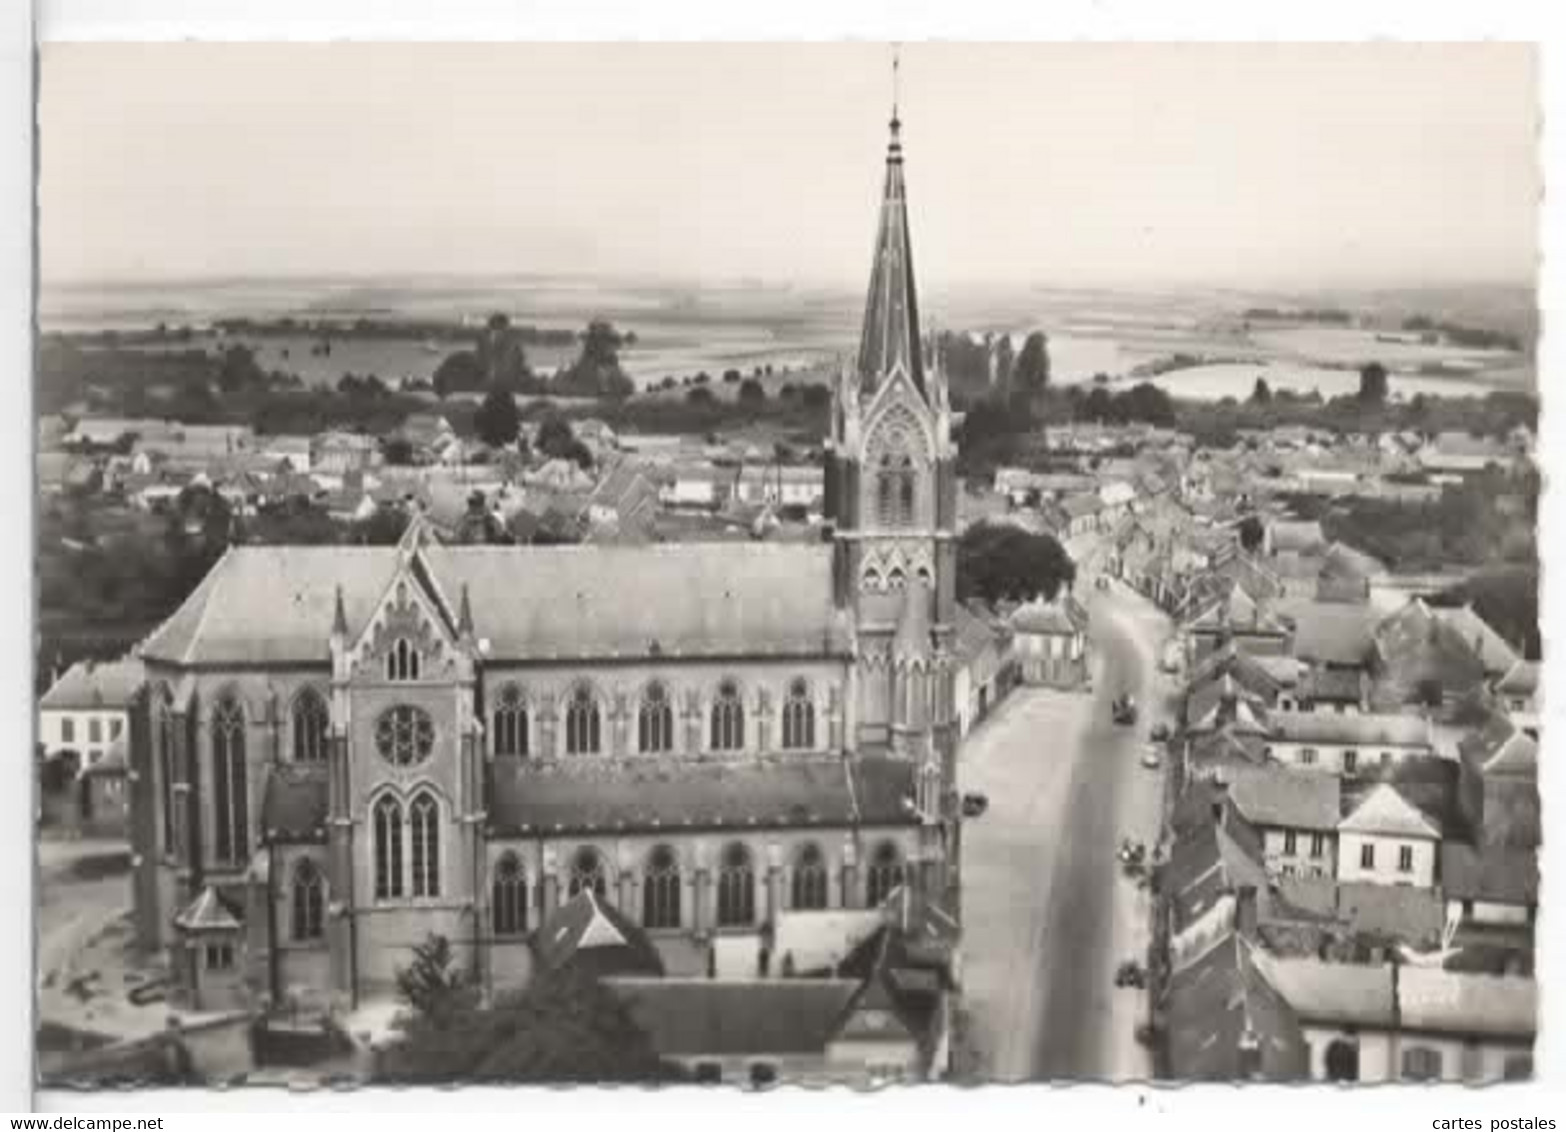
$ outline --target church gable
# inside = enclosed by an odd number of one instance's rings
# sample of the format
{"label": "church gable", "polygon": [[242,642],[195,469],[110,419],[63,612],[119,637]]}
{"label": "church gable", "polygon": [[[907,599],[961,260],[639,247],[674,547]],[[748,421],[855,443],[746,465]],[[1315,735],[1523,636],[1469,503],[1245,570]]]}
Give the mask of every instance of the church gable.
{"label": "church gable", "polygon": [[359,678],[374,681],[444,681],[456,678],[459,652],[454,624],[439,594],[433,590],[427,570],[422,569],[421,555],[415,554],[406,558],[386,589],[376,609],[349,650],[350,671]]}

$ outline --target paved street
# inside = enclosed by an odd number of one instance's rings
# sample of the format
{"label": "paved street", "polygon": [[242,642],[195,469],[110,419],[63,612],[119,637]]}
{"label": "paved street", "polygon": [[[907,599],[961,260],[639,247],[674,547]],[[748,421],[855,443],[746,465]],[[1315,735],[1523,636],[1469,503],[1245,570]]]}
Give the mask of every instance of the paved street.
{"label": "paved street", "polygon": [[[1121,873],[1114,853],[1123,835],[1154,843],[1158,828],[1162,773],[1138,765],[1157,696],[1153,658],[1165,622],[1152,606],[1123,588],[1090,594],[1095,679],[1093,693],[1020,689],[970,737],[961,757],[962,788],[989,794],[990,811],[964,828],[964,1000],[984,1077],[991,1079],[1146,1078],[1151,1070],[1147,1052],[1134,1042],[1135,1025],[1146,1015],[1142,993],[1113,987],[1114,969],[1123,958],[1144,958],[1148,926],[1147,896]],[[1130,689],[1144,710],[1136,728],[1118,727],[1110,720],[1110,700]]]}

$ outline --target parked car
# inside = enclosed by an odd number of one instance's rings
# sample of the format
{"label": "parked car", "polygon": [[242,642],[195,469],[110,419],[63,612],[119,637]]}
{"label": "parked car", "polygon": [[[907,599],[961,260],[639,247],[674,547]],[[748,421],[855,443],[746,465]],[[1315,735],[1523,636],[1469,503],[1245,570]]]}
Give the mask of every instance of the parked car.
{"label": "parked car", "polygon": [[1149,769],[1157,769],[1161,764],[1160,756],[1156,750],[1150,748],[1145,750],[1140,761],[1142,766]]}
{"label": "parked car", "polygon": [[1145,974],[1135,961],[1127,960],[1118,967],[1115,976],[1115,986],[1120,987],[1128,987],[1141,988],[1145,986]]}
{"label": "parked car", "polygon": [[1112,711],[1114,722],[1120,725],[1134,725],[1137,719],[1137,710],[1134,698],[1127,692],[1112,703]]}
{"label": "parked car", "polygon": [[989,802],[987,796],[981,793],[967,793],[962,797],[961,804],[963,816],[969,818],[977,818],[986,812]]}
{"label": "parked car", "polygon": [[1095,587],[1099,590],[1109,590],[1109,580],[1107,576],[1103,575],[1099,575],[1095,581]]}
{"label": "parked car", "polygon": [[1164,722],[1160,722],[1155,724],[1151,731],[1151,739],[1157,742],[1165,742],[1170,738],[1171,732],[1168,724]]}

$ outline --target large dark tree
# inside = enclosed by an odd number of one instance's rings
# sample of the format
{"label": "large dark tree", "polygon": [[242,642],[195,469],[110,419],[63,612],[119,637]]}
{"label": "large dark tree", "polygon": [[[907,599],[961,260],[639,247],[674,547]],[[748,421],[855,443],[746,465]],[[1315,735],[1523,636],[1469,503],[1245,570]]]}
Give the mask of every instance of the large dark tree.
{"label": "large dark tree", "polygon": [[535,438],[535,446],[542,455],[549,458],[572,458],[578,442],[569,421],[556,413],[544,418],[540,423]]}
{"label": "large dark tree", "polygon": [[1389,391],[1388,372],[1380,362],[1372,362],[1360,369],[1358,398],[1362,403],[1377,405],[1383,404],[1387,401]]}
{"label": "large dark tree", "polygon": [[957,553],[957,590],[960,600],[975,597],[991,603],[1002,600],[1025,601],[1041,595],[1051,601],[1063,586],[1075,581],[1075,565],[1060,543],[1050,535],[1033,533],[1007,523],[976,523],[960,536]]}
{"label": "large dark tree", "polygon": [[520,428],[520,419],[514,395],[507,388],[496,386],[491,389],[475,414],[474,425],[479,438],[490,447],[500,448],[517,441]]}
{"label": "large dark tree", "polygon": [[490,316],[484,329],[480,334],[474,356],[492,389],[503,389],[515,392],[525,390],[531,378],[521,336],[512,326],[508,317],[500,312]]}
{"label": "large dark tree", "polygon": [[450,355],[441,362],[433,375],[432,384],[437,395],[442,398],[461,392],[477,392],[485,387],[489,375],[475,351],[461,350]]}
{"label": "large dark tree", "polygon": [[582,335],[580,356],[557,378],[557,386],[562,393],[575,396],[624,398],[635,392],[635,384],[621,367],[618,351],[622,344],[629,341],[629,336],[621,336],[607,320],[593,319]]}
{"label": "large dark tree", "polygon": [[753,408],[763,405],[766,401],[766,395],[765,390],[760,381],[753,377],[743,379],[740,384],[738,392],[738,404]]}
{"label": "large dark tree", "polygon": [[1265,527],[1260,519],[1254,515],[1248,515],[1238,524],[1238,534],[1241,547],[1248,552],[1255,552],[1260,549],[1265,539]]}
{"label": "large dark tree", "polygon": [[1034,331],[1027,336],[1012,369],[1010,387],[1013,391],[1027,394],[1035,403],[1042,397],[1050,379],[1050,365],[1047,336],[1041,331]]}
{"label": "large dark tree", "polygon": [[568,967],[558,972],[539,972],[525,990],[501,997],[489,1008],[481,1007],[474,995],[450,1010],[416,1016],[408,1025],[404,1039],[385,1051],[375,1077],[383,1083],[419,1083],[490,1082],[591,1084],[673,1082],[684,1078],[679,1068],[661,1059],[624,1000],[581,969]]}
{"label": "large dark tree", "polygon": [[1270,404],[1272,400],[1272,392],[1268,383],[1263,377],[1257,377],[1250,400],[1253,405],[1264,406]]}

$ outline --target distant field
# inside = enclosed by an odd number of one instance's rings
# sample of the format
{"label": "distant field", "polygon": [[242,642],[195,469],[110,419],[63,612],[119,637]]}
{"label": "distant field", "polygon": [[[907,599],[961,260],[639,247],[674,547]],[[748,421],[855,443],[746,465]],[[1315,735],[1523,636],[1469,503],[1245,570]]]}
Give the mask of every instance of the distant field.
{"label": "distant field", "polygon": [[[491,311],[505,311],[519,324],[576,328],[599,316],[637,334],[637,345],[622,352],[624,368],[643,386],[706,371],[716,383],[725,369],[831,366],[856,348],[863,292],[724,284],[627,283],[526,277],[513,280],[409,280],[388,284],[336,281],[261,281],[44,289],[39,301],[45,327],[150,326],[163,319],[172,325],[234,315],[476,319]],[[1248,327],[1241,313],[1254,305],[1293,310],[1312,305],[1337,307],[1396,327],[1411,313],[1528,333],[1528,295],[1509,291],[1372,293],[1300,297],[1202,288],[1129,289],[1081,288],[940,289],[937,283],[925,296],[926,327],[1010,333],[1019,347],[1027,331],[1040,328],[1050,335],[1053,380],[1061,384],[1091,380],[1098,372],[1121,378],[1140,366],[1179,354],[1215,362],[1245,362],[1247,395],[1258,365],[1278,371],[1268,381],[1294,387],[1307,380],[1326,392],[1356,379],[1350,371],[1371,360],[1411,375],[1394,385],[1407,391],[1446,392],[1535,387],[1532,361],[1511,352],[1425,345],[1414,340],[1378,341],[1375,331],[1283,321]],[[263,367],[297,372],[309,384],[334,385],[345,372],[427,380],[451,346],[415,340],[335,339],[330,357],[312,354],[309,337],[254,339]],[[533,347],[528,354],[535,369],[548,373],[571,359],[573,347]],[[1235,393],[1227,370],[1179,378],[1182,390],[1209,389]],[[215,346],[214,335],[198,335],[196,345]],[[1413,375],[1419,368],[1443,367],[1446,373]]]}

